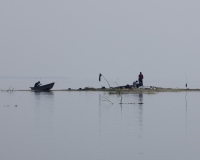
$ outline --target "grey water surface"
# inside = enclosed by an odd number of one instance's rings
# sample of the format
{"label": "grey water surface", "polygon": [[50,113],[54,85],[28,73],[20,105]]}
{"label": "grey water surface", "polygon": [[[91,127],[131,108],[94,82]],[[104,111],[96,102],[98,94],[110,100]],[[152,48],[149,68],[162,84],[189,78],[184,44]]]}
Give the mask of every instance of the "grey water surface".
{"label": "grey water surface", "polygon": [[59,91],[45,92],[17,91],[8,92],[6,91],[0,91],[0,124],[1,128],[0,135],[0,159],[5,160],[56,160],[54,159],[64,160],[68,159],[75,160],[83,159],[92,160],[112,160],[130,160],[134,159],[141,160],[167,160],[171,159],[176,160],[198,160],[200,157],[200,124],[199,126],[200,102],[200,92],[184,92],[168,93],[146,94],[126,94],[122,95],[122,102],[131,104],[120,104],[120,96],[103,92],[80,91],[74,92]]}

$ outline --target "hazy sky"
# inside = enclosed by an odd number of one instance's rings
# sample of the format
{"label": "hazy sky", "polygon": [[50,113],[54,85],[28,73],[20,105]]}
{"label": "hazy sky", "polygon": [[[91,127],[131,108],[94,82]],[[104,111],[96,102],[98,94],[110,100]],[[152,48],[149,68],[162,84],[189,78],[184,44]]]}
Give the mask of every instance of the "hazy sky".
{"label": "hazy sky", "polygon": [[145,80],[160,79],[185,80],[185,73],[189,80],[200,79],[199,69],[200,65],[200,23],[199,19],[200,11],[200,1],[194,0],[189,1],[177,0],[141,0],[139,1],[133,0],[60,0],[56,1],[50,0],[0,0],[0,46],[1,62],[0,67],[1,69],[0,76],[55,76],[79,78],[81,76],[85,78],[97,79],[100,72],[108,79],[128,79],[132,80],[136,79],[140,71],[144,73]]}

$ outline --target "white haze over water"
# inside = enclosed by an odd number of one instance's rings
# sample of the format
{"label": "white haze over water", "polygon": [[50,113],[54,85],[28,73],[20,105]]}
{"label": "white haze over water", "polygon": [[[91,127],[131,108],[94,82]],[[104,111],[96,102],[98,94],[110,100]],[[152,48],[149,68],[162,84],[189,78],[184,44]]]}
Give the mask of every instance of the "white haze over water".
{"label": "white haze over water", "polygon": [[98,74],[101,73],[110,81],[125,81],[125,83],[131,83],[136,80],[140,71],[144,73],[144,81],[151,85],[151,82],[157,82],[156,86],[159,84],[165,86],[164,82],[177,82],[177,87],[182,86],[183,88],[187,79],[189,85],[194,81],[198,82],[200,78],[198,74],[199,69],[200,47],[200,23],[199,18],[200,12],[199,8],[200,2],[196,0],[188,1],[174,0],[167,1],[153,0],[136,1],[126,0],[101,0],[103,1],[90,0],[80,1],[82,0],[54,1],[40,0],[31,1],[23,0],[19,1],[9,0],[11,1],[0,0],[0,55],[1,69],[0,76],[7,77],[32,77],[36,76],[43,77],[66,77],[77,80],[86,79],[92,81],[98,79]]}

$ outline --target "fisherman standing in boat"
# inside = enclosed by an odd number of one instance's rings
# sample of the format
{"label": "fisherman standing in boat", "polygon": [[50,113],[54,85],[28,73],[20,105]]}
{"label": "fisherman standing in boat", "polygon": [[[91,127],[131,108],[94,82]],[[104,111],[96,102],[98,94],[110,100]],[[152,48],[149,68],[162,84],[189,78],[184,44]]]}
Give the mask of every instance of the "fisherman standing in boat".
{"label": "fisherman standing in boat", "polygon": [[143,78],[144,78],[142,73],[141,71],[138,77],[139,85],[139,86],[143,86]]}

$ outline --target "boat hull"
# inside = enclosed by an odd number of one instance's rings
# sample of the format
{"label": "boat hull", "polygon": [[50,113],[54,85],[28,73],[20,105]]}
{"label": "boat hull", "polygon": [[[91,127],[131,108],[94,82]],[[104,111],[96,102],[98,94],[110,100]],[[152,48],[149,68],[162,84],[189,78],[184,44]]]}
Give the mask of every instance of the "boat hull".
{"label": "boat hull", "polygon": [[31,87],[30,86],[31,90],[36,91],[48,91],[53,88],[54,84],[54,82],[52,83],[40,86],[35,87]]}

